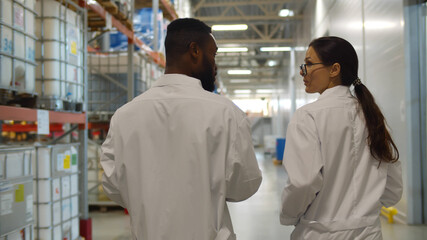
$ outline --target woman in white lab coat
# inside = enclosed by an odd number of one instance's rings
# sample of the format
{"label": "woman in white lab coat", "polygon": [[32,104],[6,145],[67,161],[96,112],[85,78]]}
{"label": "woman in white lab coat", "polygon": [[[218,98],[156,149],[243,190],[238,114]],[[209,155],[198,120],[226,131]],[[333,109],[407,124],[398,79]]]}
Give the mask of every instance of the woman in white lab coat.
{"label": "woman in white lab coat", "polygon": [[[395,204],[400,200],[402,192],[402,181],[398,150],[387,128],[385,119],[370,92],[358,77],[358,60],[356,52],[350,43],[338,37],[325,37],[312,40],[306,53],[305,63],[300,66],[307,93],[320,93],[318,100],[297,110],[289,123],[285,150],[283,158],[283,164],[289,177],[282,195],[282,209],[280,217],[282,225],[296,225],[290,239],[340,239],[382,239],[379,215],[382,206],[388,207]],[[354,85],[354,96],[350,90],[350,85]]]}

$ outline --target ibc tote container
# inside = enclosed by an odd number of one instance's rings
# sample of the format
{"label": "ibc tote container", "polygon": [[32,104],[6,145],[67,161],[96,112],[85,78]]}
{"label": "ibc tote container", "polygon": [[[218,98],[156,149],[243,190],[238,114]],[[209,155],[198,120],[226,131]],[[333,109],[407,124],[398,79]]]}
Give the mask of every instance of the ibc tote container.
{"label": "ibc tote container", "polygon": [[34,34],[34,25],[35,15],[34,6],[35,0],[1,0],[0,3],[0,89],[4,89],[23,93],[34,94],[35,82],[35,46],[36,38]]}
{"label": "ibc tote container", "polygon": [[[113,112],[123,105],[127,102],[127,97],[126,90],[119,87],[115,84],[108,80],[111,79],[127,87],[128,65],[128,56],[127,52],[106,52],[108,53],[88,54],[88,67],[90,72],[88,84],[89,89],[88,104],[88,111],[92,111],[94,112],[101,111]],[[146,84],[147,82],[146,73],[147,57],[146,57],[140,53],[134,53],[133,58],[134,90],[134,97],[147,90]],[[106,105],[110,101],[112,102]]]}
{"label": "ibc tote container", "polygon": [[35,194],[34,198],[35,226],[35,237],[39,240],[53,240],[62,239],[73,240],[79,238],[79,207],[78,199],[79,195],[78,186],[78,142],[71,144],[62,144],[36,147],[36,157],[33,162],[34,176],[34,184]]}
{"label": "ibc tote container", "polygon": [[34,239],[33,232],[33,181],[31,160],[34,156],[34,148],[30,147],[17,147],[5,146],[0,148],[0,224],[0,239],[11,239],[30,240]]}
{"label": "ibc tote container", "polygon": [[37,0],[36,9],[40,17],[36,21],[36,35],[39,39],[36,44],[36,59],[38,63],[36,70],[36,90],[39,95],[38,107],[56,110],[72,110],[81,111],[83,99],[83,77],[84,37],[84,12],[80,10],[75,12],[66,7],[62,3],[52,0]]}

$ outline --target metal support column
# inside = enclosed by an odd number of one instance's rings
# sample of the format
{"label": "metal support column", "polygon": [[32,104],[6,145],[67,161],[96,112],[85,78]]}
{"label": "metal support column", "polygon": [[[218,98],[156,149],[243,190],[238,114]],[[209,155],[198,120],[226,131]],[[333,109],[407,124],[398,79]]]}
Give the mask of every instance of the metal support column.
{"label": "metal support column", "polygon": [[[134,97],[134,88],[135,90],[134,82],[133,63],[134,43],[133,39],[128,39],[128,68],[127,81],[128,95],[127,93],[128,98],[128,102],[130,102]],[[131,6],[130,19],[133,19],[134,12],[135,6],[134,0],[131,1]]]}
{"label": "metal support column", "polygon": [[407,144],[408,148],[407,175],[408,192],[407,197],[407,222],[410,224],[421,224],[425,223],[425,210],[423,205],[425,200],[425,194],[423,190],[423,161],[425,161],[423,140],[425,137],[423,122],[422,107],[425,102],[425,96],[426,92],[421,82],[426,80],[422,75],[424,70],[420,56],[420,37],[425,30],[420,33],[420,25],[425,25],[420,23],[419,9],[420,7],[418,1],[414,0],[404,0],[404,7],[405,29],[405,59],[407,68],[406,71],[406,111],[408,134]]}
{"label": "metal support column", "polygon": [[153,20],[153,34],[154,38],[153,51],[158,52],[159,47],[158,44],[158,37],[159,39],[158,32],[158,16],[159,4],[159,0],[153,0],[152,2]]}
{"label": "metal support column", "polygon": [[[79,199],[80,224],[80,235],[84,237],[87,240],[92,240],[92,227],[91,220],[89,217],[88,190],[88,173],[87,169],[88,161],[87,155],[88,149],[88,129],[87,131],[88,116],[89,115],[85,114],[85,122],[84,127],[79,129],[78,133],[80,145],[79,148],[79,188],[80,192]],[[88,79],[87,56],[88,30],[88,24],[87,9],[84,8],[84,18],[83,47],[83,105],[82,110],[87,113],[88,105]],[[85,2],[81,1],[79,3],[80,7],[84,7]]]}
{"label": "metal support column", "polygon": [[289,87],[291,103],[291,107],[289,119],[289,122],[293,114],[296,110],[296,85],[295,87],[296,70],[295,72],[296,67],[295,48],[293,48],[290,53],[289,79]]}

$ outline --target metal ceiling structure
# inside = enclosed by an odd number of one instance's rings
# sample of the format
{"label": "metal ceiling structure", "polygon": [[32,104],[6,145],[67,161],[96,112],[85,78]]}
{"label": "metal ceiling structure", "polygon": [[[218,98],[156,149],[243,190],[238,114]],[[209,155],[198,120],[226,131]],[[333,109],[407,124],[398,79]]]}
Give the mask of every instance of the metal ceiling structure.
{"label": "metal ceiling structure", "polygon": [[[193,17],[201,20],[211,26],[216,25],[245,24],[249,27],[244,31],[213,31],[219,47],[244,47],[249,48],[247,52],[235,53],[218,53],[217,58],[217,63],[219,72],[218,77],[220,83],[220,91],[225,89],[228,95],[232,96],[235,89],[273,89],[277,88],[277,83],[288,76],[289,61],[290,55],[288,51],[280,52],[264,52],[260,51],[260,47],[270,47],[274,46],[285,47],[295,47],[295,34],[297,24],[302,21],[302,17],[301,13],[308,0],[191,0],[192,5]],[[231,69],[248,69],[253,72],[249,75],[230,75],[226,72]],[[281,9],[288,9],[293,11],[293,15],[282,17],[278,16]]]}

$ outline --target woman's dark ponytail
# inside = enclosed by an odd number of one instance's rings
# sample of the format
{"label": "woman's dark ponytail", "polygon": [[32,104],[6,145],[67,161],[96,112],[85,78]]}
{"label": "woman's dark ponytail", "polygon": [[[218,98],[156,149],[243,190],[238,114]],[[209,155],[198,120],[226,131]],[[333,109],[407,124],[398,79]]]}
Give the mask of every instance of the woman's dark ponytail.
{"label": "woman's dark ponytail", "polygon": [[387,128],[386,122],[384,117],[381,111],[378,106],[375,102],[374,98],[366,86],[360,83],[354,85],[354,91],[357,98],[360,104],[365,117],[366,124],[368,131],[368,142],[372,156],[379,161],[394,162],[399,159],[399,152]]}
{"label": "woman's dark ponytail", "polygon": [[358,60],[356,52],[351,44],[347,41],[338,37],[322,37],[312,41],[309,46],[313,48],[319,57],[325,65],[332,65],[335,63],[339,63],[341,67],[341,77],[342,85],[349,86],[353,83],[355,94],[363,111],[368,131],[368,142],[372,156],[379,161],[394,162],[399,159],[399,152],[388,131],[385,119],[374,98],[370,92],[357,76],[358,68]]}

